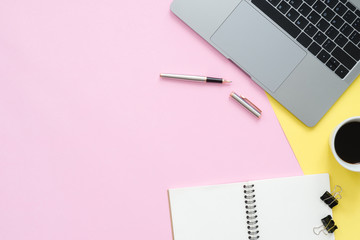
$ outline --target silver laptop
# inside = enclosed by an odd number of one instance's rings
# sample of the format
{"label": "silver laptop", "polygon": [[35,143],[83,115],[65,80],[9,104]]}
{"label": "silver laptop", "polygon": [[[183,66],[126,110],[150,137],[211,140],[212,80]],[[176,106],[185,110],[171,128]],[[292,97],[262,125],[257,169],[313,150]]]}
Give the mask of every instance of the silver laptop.
{"label": "silver laptop", "polygon": [[324,115],[360,73],[360,0],[216,0],[174,0],[170,10],[232,62],[242,69],[258,84],[292,113],[307,126],[314,126]]}

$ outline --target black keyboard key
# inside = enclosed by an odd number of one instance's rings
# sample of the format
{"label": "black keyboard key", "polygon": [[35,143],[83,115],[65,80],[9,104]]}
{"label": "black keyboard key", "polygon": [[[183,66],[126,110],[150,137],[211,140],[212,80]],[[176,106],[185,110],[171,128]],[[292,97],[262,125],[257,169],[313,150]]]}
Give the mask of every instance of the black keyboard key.
{"label": "black keyboard key", "polygon": [[298,37],[297,39],[299,43],[303,45],[306,49],[309,46],[312,41],[310,37],[308,37],[305,33],[301,33]]}
{"label": "black keyboard key", "polygon": [[321,48],[317,43],[313,42],[308,49],[312,54],[316,56],[319,52],[321,49]]}
{"label": "black keyboard key", "polygon": [[356,9],[356,7],[349,2],[347,2],[346,5],[350,10],[355,11]]}
{"label": "black keyboard key", "polygon": [[313,25],[310,23],[304,30],[304,32],[310,36],[311,37],[317,32],[317,28]]}
{"label": "black keyboard key", "polygon": [[349,10],[348,10],[343,17],[345,21],[346,21],[351,24],[354,20],[355,20],[356,16],[354,13]]}
{"label": "black keyboard key", "polygon": [[349,71],[343,66],[341,64],[335,72],[340,78],[344,78],[348,73]]}
{"label": "black keyboard key", "polygon": [[336,47],[333,51],[332,53],[333,57],[334,57],[343,65],[348,69],[351,69],[355,66],[356,62],[353,58],[351,58],[348,54],[338,47]]}
{"label": "black keyboard key", "polygon": [[300,29],[304,29],[306,27],[309,22],[310,21],[306,20],[303,16],[300,16],[295,22],[295,23]]}
{"label": "black keyboard key", "polygon": [[307,18],[311,23],[316,24],[319,20],[321,17],[321,16],[314,11],[312,11],[308,16]]}
{"label": "black keyboard key", "polygon": [[308,15],[307,19],[314,24],[316,24],[319,20],[321,17],[321,16],[314,11],[313,11]]}
{"label": "black keyboard key", "polygon": [[300,15],[296,10],[292,8],[291,10],[287,12],[286,16],[292,21],[294,22],[299,16]]}
{"label": "black keyboard key", "polygon": [[303,0],[290,0],[289,3],[289,4],[295,8],[296,9],[301,5],[302,1]]}
{"label": "black keyboard key", "polygon": [[335,12],[333,12],[330,8],[326,8],[322,14],[321,14],[325,19],[329,21],[335,16]]}
{"label": "black keyboard key", "polygon": [[357,61],[359,61],[360,59],[360,49],[352,43],[350,42],[348,42],[344,48],[345,52],[346,52]]}
{"label": "black keyboard key", "polygon": [[335,43],[341,47],[343,47],[348,41],[348,40],[343,34],[339,34],[337,38],[335,39]]}
{"label": "black keyboard key", "polygon": [[275,22],[289,34],[294,38],[295,38],[300,34],[301,30],[298,28],[289,20],[270,5],[270,4],[263,0],[252,0],[252,3],[256,6],[270,18]]}
{"label": "black keyboard key", "polygon": [[341,2],[345,4],[347,1],[348,0],[340,0]]}
{"label": "black keyboard key", "polygon": [[328,22],[323,19],[321,19],[316,25],[317,28],[324,32],[326,31],[326,30],[330,25]]}
{"label": "black keyboard key", "polygon": [[302,15],[306,17],[311,11],[311,8],[305,3],[304,2],[298,10]]}
{"label": "black keyboard key", "polygon": [[355,44],[358,44],[360,41],[360,34],[358,32],[354,31],[349,37],[350,41],[351,41]]}
{"label": "black keyboard key", "polygon": [[278,10],[284,14],[290,9],[290,5],[288,4],[284,1],[282,1],[277,7]]}
{"label": "black keyboard key", "polygon": [[315,3],[316,0],[304,0],[305,2],[311,6]]}
{"label": "black keyboard key", "polygon": [[339,33],[340,32],[333,27],[331,25],[330,27],[326,32],[325,34],[331,39],[333,40]]}
{"label": "black keyboard key", "polygon": [[274,6],[277,6],[281,0],[266,0],[269,2]]}
{"label": "black keyboard key", "polygon": [[326,50],[321,50],[321,51],[317,56],[318,59],[324,63],[326,63],[330,57],[330,54],[325,51]]}
{"label": "black keyboard key", "polygon": [[325,4],[329,6],[331,8],[335,7],[335,5],[340,1],[336,0],[325,0]]}
{"label": "black keyboard key", "polygon": [[339,3],[334,9],[335,12],[340,16],[341,16],[346,12],[347,8],[341,3]]}
{"label": "black keyboard key", "polygon": [[330,54],[332,51],[336,46],[336,45],[332,40],[328,39],[322,44],[324,45],[322,45],[324,49],[328,51]]}
{"label": "black keyboard key", "polygon": [[349,24],[345,23],[340,29],[340,32],[346,36],[349,36],[353,31],[354,30]]}
{"label": "black keyboard key", "polygon": [[313,9],[320,14],[323,12],[326,7],[326,5],[322,2],[319,0],[317,0],[315,4],[313,5]]}
{"label": "black keyboard key", "polygon": [[356,15],[360,17],[360,10],[357,9],[355,12]]}
{"label": "black keyboard key", "polygon": [[314,42],[315,40],[320,46],[326,39],[326,37],[322,32],[318,31],[313,38]]}
{"label": "black keyboard key", "polygon": [[331,57],[326,64],[333,72],[340,64],[335,58]]}
{"label": "black keyboard key", "polygon": [[357,18],[352,25],[357,31],[360,31],[360,19],[358,18]]}
{"label": "black keyboard key", "polygon": [[331,21],[331,23],[334,27],[338,29],[344,24],[344,20],[338,16],[335,16]]}

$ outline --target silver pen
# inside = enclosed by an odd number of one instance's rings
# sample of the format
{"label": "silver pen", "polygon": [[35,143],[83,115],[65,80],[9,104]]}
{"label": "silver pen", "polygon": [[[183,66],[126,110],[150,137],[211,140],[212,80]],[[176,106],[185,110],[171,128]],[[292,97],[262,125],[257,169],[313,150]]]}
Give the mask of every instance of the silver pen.
{"label": "silver pen", "polygon": [[258,118],[262,117],[261,116],[262,111],[248,99],[243,96],[240,96],[238,95],[234,92],[233,92],[229,95],[238,102]]}
{"label": "silver pen", "polygon": [[226,80],[222,78],[209,77],[201,76],[186,75],[174,74],[160,74],[160,77],[167,78],[179,79],[195,81],[202,82],[220,83],[231,83],[231,81]]}

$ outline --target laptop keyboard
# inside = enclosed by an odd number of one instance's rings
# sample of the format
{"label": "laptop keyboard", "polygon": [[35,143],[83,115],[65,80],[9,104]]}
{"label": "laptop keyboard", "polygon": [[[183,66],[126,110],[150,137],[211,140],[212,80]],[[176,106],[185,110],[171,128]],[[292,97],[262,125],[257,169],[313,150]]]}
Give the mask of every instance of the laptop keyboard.
{"label": "laptop keyboard", "polygon": [[251,2],[276,23],[290,35],[306,48],[330,69],[336,73],[340,78],[344,78],[360,59],[360,11],[353,5],[345,0],[251,0]]}

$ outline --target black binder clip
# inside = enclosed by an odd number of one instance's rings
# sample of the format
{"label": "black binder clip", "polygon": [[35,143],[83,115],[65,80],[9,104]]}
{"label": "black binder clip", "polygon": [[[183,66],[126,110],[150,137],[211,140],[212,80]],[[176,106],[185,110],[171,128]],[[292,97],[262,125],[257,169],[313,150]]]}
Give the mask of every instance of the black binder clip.
{"label": "black binder clip", "polygon": [[334,220],[333,220],[331,215],[329,215],[322,219],[321,220],[323,225],[318,227],[314,227],[313,230],[313,231],[316,235],[320,235],[322,232],[326,235],[328,235],[328,233],[334,233],[335,230],[339,228],[335,225],[335,224]]}
{"label": "black binder clip", "polygon": [[333,208],[334,206],[338,205],[338,200],[342,198],[341,194],[342,190],[342,188],[338,185],[336,185],[333,191],[330,193],[327,191],[319,198],[326,203],[330,208]]}

